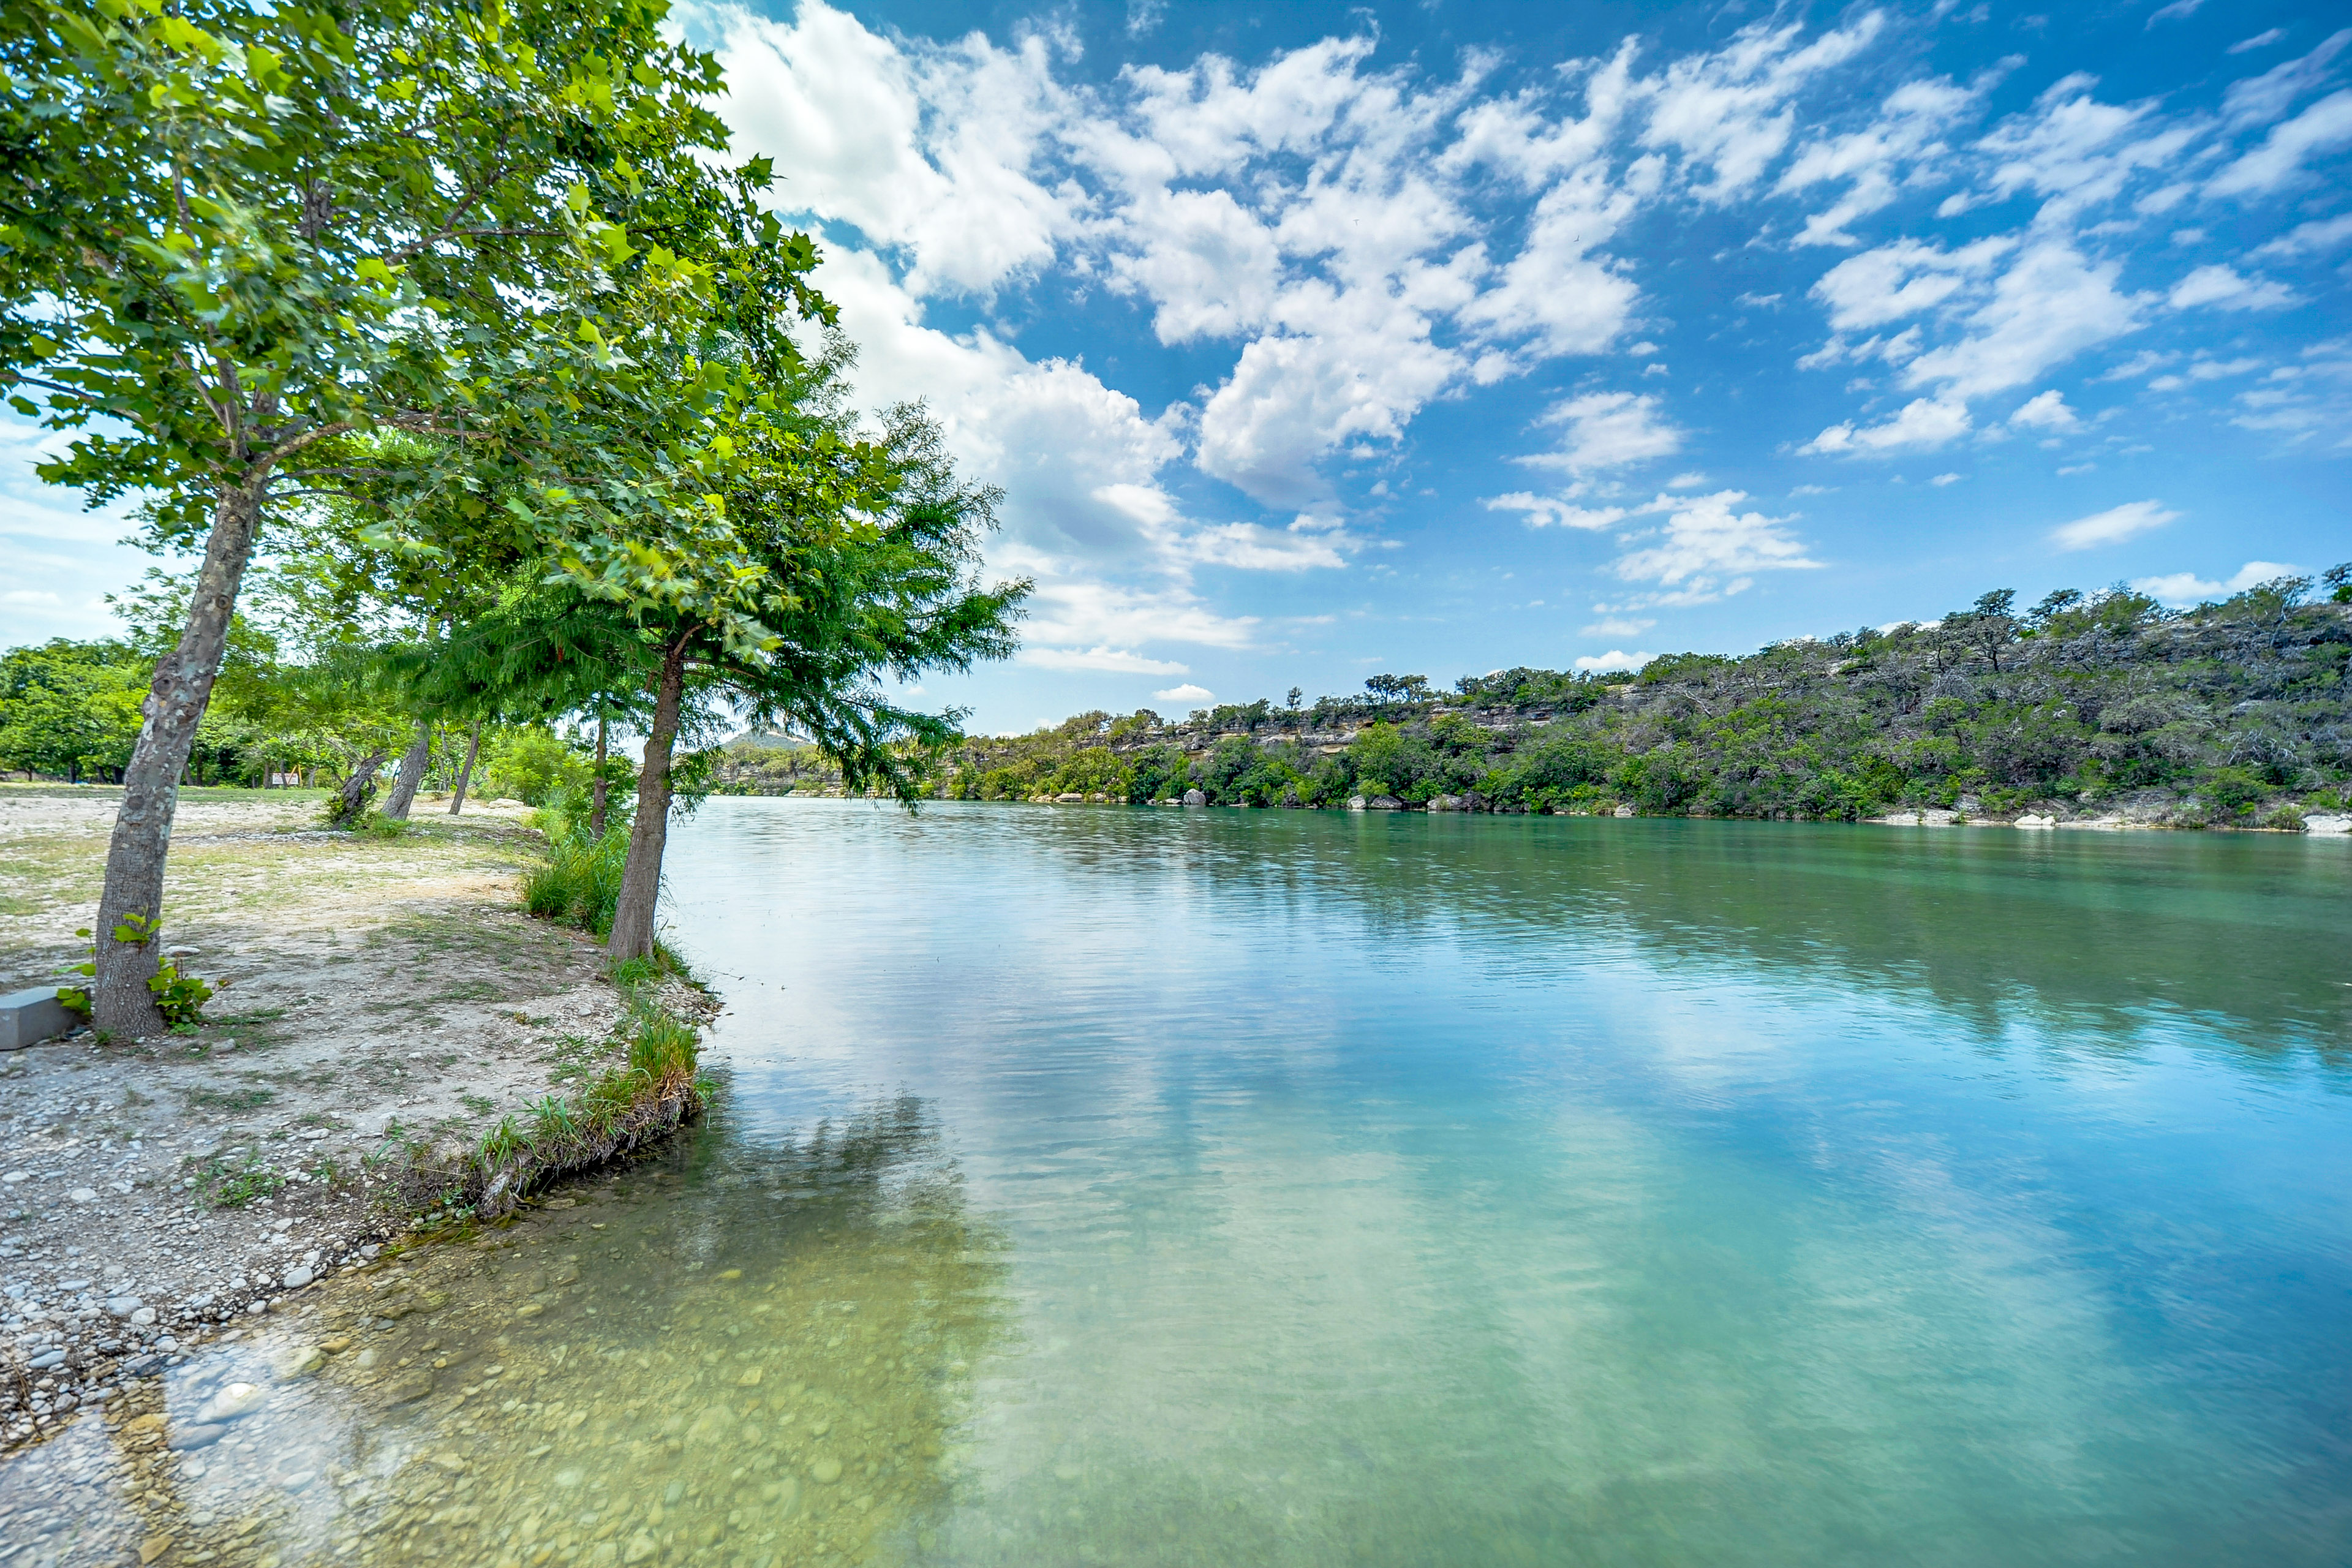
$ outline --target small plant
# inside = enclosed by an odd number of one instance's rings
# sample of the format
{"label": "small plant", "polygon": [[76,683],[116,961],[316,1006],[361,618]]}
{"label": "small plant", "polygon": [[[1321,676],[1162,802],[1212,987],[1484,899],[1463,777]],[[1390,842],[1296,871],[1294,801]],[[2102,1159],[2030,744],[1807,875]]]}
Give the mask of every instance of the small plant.
{"label": "small plant", "polygon": [[531,1138],[534,1143],[552,1145],[569,1142],[578,1137],[579,1128],[569,1103],[551,1092],[529,1107],[533,1120]]}
{"label": "small plant", "polygon": [[285,1177],[267,1165],[257,1153],[246,1152],[241,1161],[232,1163],[227,1157],[216,1157],[205,1163],[197,1173],[196,1187],[198,1199],[211,1208],[239,1208],[255,1199],[273,1194],[285,1185]]}
{"label": "small plant", "polygon": [[412,825],[388,817],[379,811],[371,811],[354,826],[354,830],[367,837],[382,840],[395,840],[414,835],[417,831]]}
{"label": "small plant", "polygon": [[649,956],[641,956],[617,962],[610,965],[608,974],[614,984],[624,991],[632,992],[655,983],[659,977],[659,971],[655,959]]}
{"label": "small plant", "polygon": [[[181,974],[175,962],[166,955],[147,984],[166,1024],[176,1030],[202,1022],[202,1005],[216,993],[215,987],[200,978]],[[162,922],[133,912],[125,915],[110,933],[117,943],[140,945],[161,939]],[[58,987],[58,1000],[69,1010],[88,1018],[91,1015],[91,1003],[87,988],[68,983]],[[86,950],[89,956],[67,972],[92,980],[96,973],[96,950],[94,939]],[[75,935],[88,939],[94,937],[90,928],[80,928]]]}
{"label": "small plant", "polygon": [[530,1141],[518,1125],[512,1115],[507,1115],[484,1134],[477,1149],[476,1161],[486,1169],[492,1169],[508,1164],[529,1149]]}
{"label": "small plant", "polygon": [[478,1115],[488,1115],[496,1109],[496,1102],[488,1098],[474,1093],[463,1093],[459,1098],[468,1111]]}

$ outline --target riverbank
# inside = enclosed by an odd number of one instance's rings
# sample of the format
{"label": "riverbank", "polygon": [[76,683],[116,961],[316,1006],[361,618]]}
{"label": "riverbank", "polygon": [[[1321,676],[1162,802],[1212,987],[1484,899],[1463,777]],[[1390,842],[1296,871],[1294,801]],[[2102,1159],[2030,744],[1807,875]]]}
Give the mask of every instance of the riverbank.
{"label": "riverbank", "polygon": [[[0,1446],[19,1444],[73,1410],[171,1363],[218,1324],[270,1311],[289,1293],[371,1256],[409,1224],[415,1201],[503,1122],[548,1095],[570,1098],[626,1061],[630,997],[606,977],[598,947],[585,933],[525,917],[516,887],[539,842],[516,802],[470,803],[460,818],[423,796],[408,833],[392,838],[320,831],[318,792],[188,790],[179,811],[166,904],[167,937],[183,970],[220,985],[201,1025],[159,1038],[100,1046],[88,1032],[0,1056]],[[0,785],[0,990],[48,983],[78,955],[76,930],[92,922],[115,791]],[[692,1107],[649,1107],[625,1129],[630,1142],[658,1135]],[[673,981],[652,988],[660,1006],[691,1017],[716,1005]]]}

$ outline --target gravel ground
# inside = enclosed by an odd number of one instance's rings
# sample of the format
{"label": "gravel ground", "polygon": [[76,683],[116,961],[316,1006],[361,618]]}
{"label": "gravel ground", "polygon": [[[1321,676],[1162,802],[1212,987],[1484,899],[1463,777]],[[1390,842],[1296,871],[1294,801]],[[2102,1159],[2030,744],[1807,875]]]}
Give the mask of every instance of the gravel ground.
{"label": "gravel ground", "polygon": [[[587,937],[522,916],[515,887],[533,838],[514,802],[469,803],[463,818],[423,796],[412,836],[392,840],[318,831],[316,794],[190,790],[179,809],[167,894],[166,939],[184,970],[221,984],[201,1026],[163,1037],[99,1046],[88,1033],[0,1056],[0,1447],[20,1445],[80,1405],[182,1358],[194,1338],[225,1322],[266,1312],[329,1271],[355,1266],[406,1220],[369,1156],[420,1139],[454,1152],[501,1115],[592,1076],[617,1058],[611,1032],[623,1006]],[[46,983],[76,956],[75,930],[92,921],[114,791],[0,785],[0,989]]]}

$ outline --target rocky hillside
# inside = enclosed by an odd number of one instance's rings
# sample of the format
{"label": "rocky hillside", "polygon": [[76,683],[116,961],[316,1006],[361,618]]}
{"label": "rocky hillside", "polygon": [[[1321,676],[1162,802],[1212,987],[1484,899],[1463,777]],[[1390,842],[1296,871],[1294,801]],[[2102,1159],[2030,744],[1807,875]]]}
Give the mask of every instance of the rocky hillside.
{"label": "rocky hillside", "polygon": [[[941,763],[938,793],[957,798],[1152,803],[1198,793],[1206,805],[1394,808],[1854,819],[1903,812],[2177,826],[2298,826],[2306,816],[2344,813],[2352,791],[2352,591],[2336,570],[2331,600],[2313,603],[2309,580],[2285,579],[2180,614],[2134,593],[2055,594],[2026,612],[2000,592],[1939,621],[1785,642],[1748,656],[1671,655],[1633,674],[1591,676],[1522,668],[1460,679],[1446,691],[1416,676],[1376,676],[1362,695],[1221,706],[1173,721],[1153,712],[1083,714],[1032,735],[971,740]],[[838,790],[838,774],[811,750],[736,744],[721,767],[721,787],[753,794]]]}

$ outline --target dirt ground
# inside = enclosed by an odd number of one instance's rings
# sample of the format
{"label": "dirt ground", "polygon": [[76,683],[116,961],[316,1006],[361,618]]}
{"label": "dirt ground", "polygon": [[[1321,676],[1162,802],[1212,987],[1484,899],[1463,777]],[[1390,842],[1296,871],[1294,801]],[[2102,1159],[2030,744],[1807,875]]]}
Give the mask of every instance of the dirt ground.
{"label": "dirt ground", "polygon": [[[156,1039],[98,1046],[88,1033],[0,1055],[0,1446],[170,1360],[205,1326],[255,1313],[374,1247],[404,1220],[386,1206],[386,1178],[362,1163],[403,1139],[465,1148],[501,1115],[584,1081],[619,1058],[612,1031],[623,1005],[587,936],[522,915],[516,889],[534,838],[515,802],[471,803],[454,819],[444,798],[419,797],[411,835],[392,840],[320,830],[317,792],[188,790],[177,813],[167,889],[164,940],[184,970],[221,986],[201,1026]],[[74,931],[92,923],[116,791],[0,784],[0,991],[51,983],[84,945]]]}

